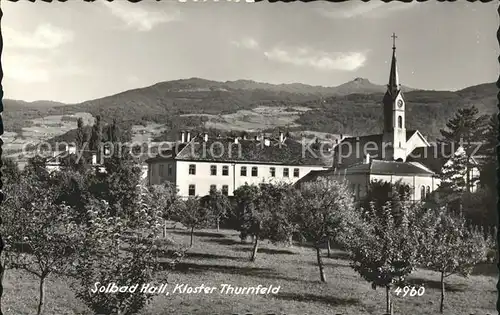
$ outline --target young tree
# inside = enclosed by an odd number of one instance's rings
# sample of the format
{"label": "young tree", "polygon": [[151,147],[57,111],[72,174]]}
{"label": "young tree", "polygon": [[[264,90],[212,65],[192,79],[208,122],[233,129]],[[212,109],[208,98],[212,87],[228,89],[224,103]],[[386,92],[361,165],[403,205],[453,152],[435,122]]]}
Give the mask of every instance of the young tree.
{"label": "young tree", "polygon": [[208,195],[202,198],[202,201],[205,207],[210,210],[216,221],[217,232],[220,230],[220,221],[225,218],[227,214],[231,207],[228,197],[224,195],[221,191],[215,189],[211,189]]}
{"label": "young tree", "polygon": [[190,229],[190,247],[194,246],[193,245],[194,235],[194,230],[200,228],[206,227],[211,221],[213,217],[211,213],[207,208],[203,206],[199,198],[197,197],[191,197],[184,201],[177,211],[175,216],[175,220],[181,223],[185,226]]}
{"label": "young tree", "polygon": [[[381,207],[373,202],[368,209],[361,208],[362,219],[360,223],[355,226],[356,232],[352,234],[357,237],[345,238],[344,244],[350,254],[352,262],[351,266],[356,271],[367,281],[371,283],[373,289],[383,286],[386,290],[386,312],[391,314],[392,306],[390,290],[395,283],[402,283],[407,275],[415,269],[418,263],[418,246],[419,232],[416,228],[421,207],[419,203],[414,204],[406,201],[396,203],[388,201]],[[399,210],[394,212],[393,205],[398,204]],[[391,195],[396,200],[401,199]]]}
{"label": "young tree", "polygon": [[453,274],[459,274],[466,277],[472,272],[474,266],[485,259],[486,249],[485,235],[466,226],[466,219],[462,216],[447,212],[446,209],[438,209],[438,211],[430,211],[426,212],[420,222],[421,230],[424,232],[421,234],[420,249],[421,254],[425,267],[440,273],[441,292],[440,309],[440,313],[443,313],[444,308],[445,290],[445,278]]}
{"label": "young tree", "polygon": [[3,208],[9,213],[4,216],[4,225],[9,228],[5,232],[6,238],[6,262],[8,267],[13,268],[23,269],[39,278],[39,301],[37,311],[37,315],[43,314],[45,303],[46,290],[45,286],[47,278],[54,273],[63,273],[68,270],[75,254],[79,248],[81,241],[80,228],[75,222],[71,208],[54,202],[55,196],[52,191],[41,185],[37,185],[37,180],[33,177],[24,177],[21,184],[17,186],[17,196],[7,200]]}
{"label": "young tree", "polygon": [[316,251],[316,256],[320,274],[320,278],[322,282],[326,282],[326,277],[324,272],[324,268],[321,256],[321,245],[330,238],[336,239],[340,241],[344,238],[343,233],[347,235],[352,226],[355,217],[354,200],[352,194],[345,183],[325,179],[321,179],[316,181],[307,183],[303,185],[285,201],[286,206],[293,214],[293,221],[297,226],[298,232],[306,240],[311,241]]}

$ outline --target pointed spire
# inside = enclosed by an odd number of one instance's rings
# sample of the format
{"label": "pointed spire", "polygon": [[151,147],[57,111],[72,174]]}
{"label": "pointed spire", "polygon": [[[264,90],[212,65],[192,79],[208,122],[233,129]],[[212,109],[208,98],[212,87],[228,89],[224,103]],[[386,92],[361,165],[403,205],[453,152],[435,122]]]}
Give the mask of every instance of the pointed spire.
{"label": "pointed spire", "polygon": [[392,36],[393,40],[393,48],[392,46],[393,51],[389,81],[388,86],[388,90],[393,97],[398,92],[400,88],[399,83],[399,78],[397,69],[396,56],[395,54],[396,50],[395,41],[397,37],[394,32]]}

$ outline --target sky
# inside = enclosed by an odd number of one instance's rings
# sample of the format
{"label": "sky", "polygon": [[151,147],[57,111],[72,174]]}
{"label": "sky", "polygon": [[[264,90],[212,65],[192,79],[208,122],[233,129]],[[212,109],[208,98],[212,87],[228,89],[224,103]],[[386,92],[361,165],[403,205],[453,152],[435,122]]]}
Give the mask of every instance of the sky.
{"label": "sky", "polygon": [[4,72],[3,86],[6,98],[26,100],[49,100],[72,103],[98,98],[164,81],[196,77],[220,81],[244,79],[273,83],[301,83],[326,86],[336,86],[360,76],[378,84],[386,84],[388,80],[393,31],[398,37],[396,41],[400,83],[414,88],[441,90],[454,90],[497,80],[499,71],[498,64],[499,46],[496,36],[498,25],[497,3],[440,2],[410,3],[372,1],[368,2],[350,1],[343,3],[265,3],[203,2],[143,1],[135,4],[123,1],[97,2],[70,1],[62,3],[1,2],[3,16],[1,26],[4,42],[2,61]]}

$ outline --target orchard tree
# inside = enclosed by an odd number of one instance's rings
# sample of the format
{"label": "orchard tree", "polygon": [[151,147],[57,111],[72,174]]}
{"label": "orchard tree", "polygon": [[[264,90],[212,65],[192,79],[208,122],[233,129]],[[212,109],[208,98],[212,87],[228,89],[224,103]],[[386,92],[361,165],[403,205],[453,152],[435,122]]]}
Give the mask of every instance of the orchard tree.
{"label": "orchard tree", "polygon": [[[139,286],[135,292],[119,292],[111,294],[104,292],[93,292],[96,283],[100,286],[105,286],[112,282],[119,287],[146,284],[150,283],[154,285],[155,274],[160,268],[158,257],[159,252],[167,252],[158,247],[158,238],[161,233],[161,212],[151,209],[146,203],[142,203],[135,211],[133,221],[109,215],[110,209],[106,201],[92,199],[87,208],[91,219],[89,225],[84,228],[84,241],[75,264],[75,271],[74,276],[78,281],[73,287],[77,297],[83,301],[95,314],[111,314],[128,315],[137,314],[151,299],[153,295],[141,291]],[[134,231],[131,236],[125,237],[125,232]],[[175,258],[172,263],[176,262]]]}
{"label": "orchard tree", "polygon": [[209,209],[216,221],[217,232],[220,230],[220,221],[227,217],[228,211],[232,208],[228,197],[224,195],[221,191],[211,188],[209,194],[201,199],[207,209]]}
{"label": "orchard tree", "polygon": [[279,243],[288,242],[289,246],[293,244],[293,235],[297,230],[297,224],[293,220],[293,216],[286,202],[295,191],[291,185],[284,183],[273,184],[269,183],[263,183],[259,185],[260,193],[259,191],[258,206],[262,218],[261,231],[259,237],[262,239],[267,239],[274,243]]}
{"label": "orchard tree", "polygon": [[190,197],[181,204],[179,208],[178,208],[174,217],[176,221],[181,223],[185,226],[190,229],[190,247],[194,246],[193,245],[194,237],[194,230],[207,227],[212,220],[213,216],[209,209],[204,206],[201,201],[199,197]]}
{"label": "orchard tree", "polygon": [[[373,289],[380,287],[386,288],[386,312],[391,314],[392,306],[390,290],[395,283],[403,283],[407,275],[414,271],[418,263],[418,240],[420,236],[417,224],[421,209],[420,203],[398,202],[399,211],[395,212],[393,208],[393,202],[387,201],[385,205],[379,208],[373,202],[368,209],[361,208],[361,221],[355,228],[354,237],[344,239],[344,243],[351,257],[353,269],[360,274],[362,278],[371,283]],[[394,213],[398,214],[397,218]]]}
{"label": "orchard tree", "polygon": [[182,202],[177,194],[177,190],[174,185],[168,182],[163,183],[165,184],[157,185],[152,185],[147,188],[148,193],[145,196],[145,200],[150,206],[158,211],[162,214],[163,222],[163,237],[166,238],[167,236],[167,220],[170,220],[175,217],[176,213],[180,207]]}
{"label": "orchard tree", "polygon": [[345,183],[326,179],[320,179],[313,182],[309,182],[302,185],[298,191],[297,191],[284,201],[286,206],[293,214],[293,222],[296,224],[298,233],[306,240],[312,242],[316,252],[316,256],[320,274],[320,278],[322,282],[326,282],[326,278],[321,253],[321,245],[325,243],[328,239],[336,239],[341,243],[348,234],[355,222],[355,216],[354,200],[351,192]]}
{"label": "orchard tree", "polygon": [[38,184],[36,178],[24,176],[22,181],[16,188],[16,196],[9,199],[3,204],[4,222],[3,226],[7,227],[7,231],[2,232],[6,237],[6,261],[7,267],[25,270],[39,278],[39,299],[37,311],[37,315],[43,314],[46,296],[46,280],[54,273],[66,273],[70,267],[72,261],[81,244],[81,229],[75,222],[74,213],[70,207],[55,202],[55,193],[44,186]]}
{"label": "orchard tree", "polygon": [[245,184],[234,191],[235,207],[234,206],[235,215],[238,225],[237,229],[240,233],[240,237],[243,241],[249,236],[253,236],[253,248],[250,260],[255,261],[259,243],[259,238],[261,230],[262,217],[258,207],[260,194],[260,190],[258,186]]}
{"label": "orchard tree", "polygon": [[448,212],[446,209],[438,209],[438,211],[432,210],[426,212],[420,222],[422,232],[421,236],[420,249],[424,266],[439,273],[440,277],[441,290],[440,313],[444,312],[445,286],[445,278],[454,274],[458,274],[467,277],[472,271],[475,265],[485,260],[485,256],[487,247],[485,236],[480,230],[475,230],[466,226],[466,221],[463,216]]}

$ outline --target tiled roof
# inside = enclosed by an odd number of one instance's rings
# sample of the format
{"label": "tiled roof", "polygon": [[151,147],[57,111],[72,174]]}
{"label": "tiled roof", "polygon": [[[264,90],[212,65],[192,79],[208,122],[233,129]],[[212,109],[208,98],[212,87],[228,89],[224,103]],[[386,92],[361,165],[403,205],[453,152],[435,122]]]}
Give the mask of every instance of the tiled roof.
{"label": "tiled roof", "polygon": [[[193,140],[179,148],[174,158],[177,160],[202,161],[237,162],[262,163],[267,163],[293,165],[313,165],[324,166],[331,165],[331,157],[327,154],[321,155],[319,151],[309,147],[311,150],[303,150],[303,144],[300,142],[287,137],[282,144],[278,139],[270,138],[267,146],[265,141],[250,139],[239,139],[236,144],[234,138],[210,138],[205,142],[201,136],[195,136]],[[151,162],[164,159],[165,153],[163,158],[158,156],[147,160],[146,162]]]}

